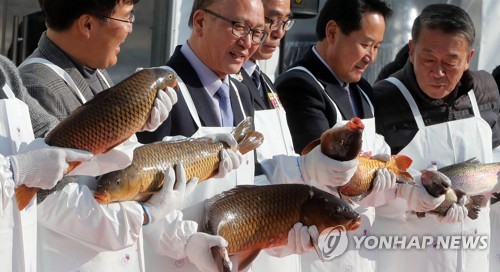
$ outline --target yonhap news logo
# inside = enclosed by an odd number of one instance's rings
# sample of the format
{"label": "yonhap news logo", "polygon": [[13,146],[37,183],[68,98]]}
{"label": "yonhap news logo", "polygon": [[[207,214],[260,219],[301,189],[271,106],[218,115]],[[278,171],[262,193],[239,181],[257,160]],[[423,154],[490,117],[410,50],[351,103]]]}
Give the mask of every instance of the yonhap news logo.
{"label": "yonhap news logo", "polygon": [[321,232],[318,238],[318,253],[323,260],[330,260],[343,254],[347,249],[350,243],[354,243],[352,249],[357,250],[362,248],[370,250],[423,250],[428,248],[432,248],[436,250],[455,250],[459,249],[470,250],[484,250],[488,249],[488,236],[484,235],[473,235],[469,236],[461,235],[439,236],[423,235],[425,236],[399,236],[383,235],[379,236],[371,235],[354,236],[348,237],[346,230],[343,226],[337,226],[332,228],[328,228]]}

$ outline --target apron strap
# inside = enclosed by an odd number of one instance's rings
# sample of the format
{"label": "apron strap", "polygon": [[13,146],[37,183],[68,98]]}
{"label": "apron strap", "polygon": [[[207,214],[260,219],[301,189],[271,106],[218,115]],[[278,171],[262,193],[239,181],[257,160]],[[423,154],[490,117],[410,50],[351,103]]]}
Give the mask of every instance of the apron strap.
{"label": "apron strap", "polygon": [[86,100],[73,80],[69,75],[68,73],[58,66],[46,59],[42,58],[31,58],[26,60],[18,67],[20,68],[27,65],[36,63],[45,65],[49,68],[51,69],[58,75],[72,88],[74,92],[82,103],[86,103]]}
{"label": "apron strap", "polygon": [[414,99],[408,90],[402,83],[400,80],[394,77],[390,77],[386,79],[385,80],[391,83],[397,87],[403,95],[407,101],[410,106],[412,112],[414,116],[416,122],[419,129],[421,129],[425,128],[425,123],[424,125],[423,119]]}
{"label": "apron strap", "polygon": [[230,79],[229,81],[235,91],[236,95],[237,96],[241,111],[242,111],[243,116],[244,120],[246,118],[246,114],[244,109],[242,103],[238,88],[236,86]]}
{"label": "apron strap", "polygon": [[106,84],[107,88],[110,88],[111,86],[107,80],[99,69],[97,69],[97,73],[100,78],[101,76],[101,78],[104,82]]}
{"label": "apron strap", "polygon": [[11,88],[7,84],[6,82],[2,88],[3,92],[4,92],[8,99],[12,99],[16,97],[15,96]]}
{"label": "apron strap", "polygon": [[468,93],[468,94],[471,104],[473,111],[475,117],[481,117],[480,114],[480,112],[475,95],[474,94],[473,89],[471,89]]}

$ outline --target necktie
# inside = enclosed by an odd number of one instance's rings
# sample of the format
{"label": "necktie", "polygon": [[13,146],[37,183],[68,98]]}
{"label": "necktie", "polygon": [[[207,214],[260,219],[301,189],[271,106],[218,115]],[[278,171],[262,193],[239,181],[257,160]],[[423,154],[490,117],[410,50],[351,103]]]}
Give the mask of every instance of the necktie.
{"label": "necktie", "polygon": [[345,84],[344,87],[344,88],[346,91],[346,95],[347,95],[352,109],[355,116],[359,117],[356,105],[351,96],[350,90],[349,88],[349,84]]}
{"label": "necktie", "polygon": [[229,86],[222,84],[222,86],[216,91],[215,96],[219,103],[219,107],[221,115],[221,123],[222,127],[232,127],[233,125],[233,116],[231,107],[230,103],[229,90]]}
{"label": "necktie", "polygon": [[262,83],[260,75],[260,69],[257,65],[251,77],[256,87],[259,92],[260,96],[262,97],[264,96],[264,92],[262,87]]}

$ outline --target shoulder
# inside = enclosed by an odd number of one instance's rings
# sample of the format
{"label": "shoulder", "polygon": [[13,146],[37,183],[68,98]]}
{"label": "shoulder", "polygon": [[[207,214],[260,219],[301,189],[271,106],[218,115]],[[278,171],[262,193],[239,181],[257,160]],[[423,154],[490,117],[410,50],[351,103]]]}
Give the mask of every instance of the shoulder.
{"label": "shoulder", "polygon": [[484,70],[478,71],[466,71],[463,76],[461,82],[466,89],[472,89],[480,102],[494,101],[498,100],[499,93],[499,89],[492,75]]}

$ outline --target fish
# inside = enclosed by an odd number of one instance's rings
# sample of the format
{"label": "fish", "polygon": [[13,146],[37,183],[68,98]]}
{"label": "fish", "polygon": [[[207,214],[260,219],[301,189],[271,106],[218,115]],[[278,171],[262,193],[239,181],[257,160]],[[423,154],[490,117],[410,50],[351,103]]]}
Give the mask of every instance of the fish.
{"label": "fish", "polygon": [[[247,267],[257,256],[262,249],[279,246],[287,244],[289,230],[299,221],[305,226],[315,225],[320,233],[330,227],[343,226],[348,232],[357,229],[361,223],[360,215],[347,203],[336,196],[312,186],[301,184],[280,184],[263,186],[247,185],[241,185],[217,195],[206,202],[206,213],[204,231],[212,235],[221,235],[228,243],[227,252],[230,257],[236,255],[238,260],[238,270],[240,271]],[[212,251],[217,264],[226,272],[228,268],[227,264],[223,263],[221,255],[223,251],[215,246]],[[312,241],[315,246],[318,241]]]}
{"label": "fish", "polygon": [[[78,149],[91,152],[96,155],[106,152],[127,140],[143,126],[149,118],[158,91],[168,87],[177,88],[177,80],[173,71],[163,68],[146,68],[133,74],[116,85],[96,95],[86,103],[76,109],[49,132],[45,139],[46,144],[53,146]],[[22,185],[17,187],[15,192],[19,211],[24,209],[40,189]],[[80,162],[74,162],[69,165],[67,172],[71,172]]]}
{"label": "fish", "polygon": [[455,189],[459,189],[469,196],[484,194],[482,195],[488,195],[492,193],[500,192],[500,184],[498,180],[500,172],[500,162],[490,163],[482,163],[474,157],[464,162],[451,165],[438,169],[438,171],[446,175],[451,181],[451,187]]}
{"label": "fish", "polygon": [[[444,194],[445,195],[445,199],[438,207],[428,213],[437,214],[441,216],[445,216],[450,207],[455,203],[463,202],[468,211],[468,217],[472,219],[477,219],[481,208],[481,205],[484,199],[484,195],[477,195],[466,197],[466,193],[459,189],[454,187],[449,183],[448,178],[445,174],[436,170],[429,169],[425,170],[422,170],[421,179],[421,183],[429,194],[434,197],[438,197]],[[425,213],[417,212],[417,217],[425,217]]]}
{"label": "fish", "polygon": [[321,134],[320,138],[311,142],[302,150],[301,155],[304,155],[310,152],[316,146],[320,145],[322,153],[335,160],[342,161],[348,161],[356,158],[360,152],[362,147],[362,134],[365,127],[360,118],[355,117],[342,126],[336,126],[327,130]]}
{"label": "fish", "polygon": [[355,201],[359,201],[368,195],[371,191],[373,187],[373,182],[379,169],[387,168],[387,170],[396,174],[397,183],[415,184],[412,176],[407,171],[413,161],[410,157],[403,155],[394,155],[385,157],[381,156],[373,156],[366,154],[361,154],[357,156],[358,162],[358,166],[352,178],[347,184],[338,187],[338,191],[341,196]]}
{"label": "fish", "polygon": [[[130,200],[145,201],[162,188],[165,170],[182,162],[186,172],[186,181],[198,176],[200,182],[209,179],[218,173],[221,150],[231,148],[224,142],[217,142],[207,136],[199,138],[188,138],[180,140],[147,144],[137,148],[134,151],[132,163],[126,168],[105,174],[98,178],[94,198],[101,204]],[[253,130],[253,117],[247,117],[232,132],[238,144],[237,149],[243,154],[255,149],[262,144],[264,137],[260,132]]]}

